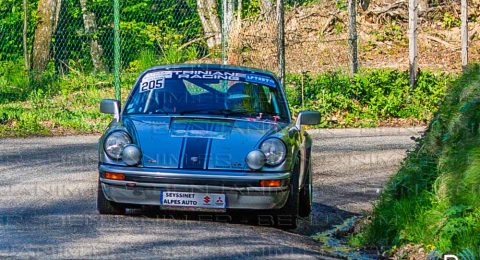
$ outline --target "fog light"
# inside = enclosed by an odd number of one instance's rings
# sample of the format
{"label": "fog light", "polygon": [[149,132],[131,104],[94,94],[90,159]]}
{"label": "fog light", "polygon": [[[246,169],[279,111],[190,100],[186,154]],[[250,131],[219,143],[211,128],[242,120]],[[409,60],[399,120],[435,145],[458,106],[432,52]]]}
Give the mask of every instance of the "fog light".
{"label": "fog light", "polygon": [[262,168],[265,164],[266,160],[266,156],[265,155],[262,151],[258,150],[254,150],[254,151],[249,152],[246,158],[246,162],[250,169],[254,170],[258,170]]}
{"label": "fog light", "polygon": [[104,176],[106,179],[119,180],[125,180],[125,175],[121,173],[116,173],[106,172],[104,175]]}
{"label": "fog light", "polygon": [[122,159],[127,165],[132,166],[139,164],[142,156],[140,149],[135,145],[131,144],[126,146],[125,146],[122,152]]}
{"label": "fog light", "polygon": [[281,187],[281,185],[282,181],[280,180],[261,180],[260,182],[260,186],[263,187]]}

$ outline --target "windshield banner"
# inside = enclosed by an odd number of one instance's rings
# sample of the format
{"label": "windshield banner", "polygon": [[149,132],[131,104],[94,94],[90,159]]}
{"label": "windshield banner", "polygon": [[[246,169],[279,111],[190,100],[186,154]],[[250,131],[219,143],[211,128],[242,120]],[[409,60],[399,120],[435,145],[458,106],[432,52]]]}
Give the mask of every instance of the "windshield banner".
{"label": "windshield banner", "polygon": [[143,78],[141,82],[140,92],[163,88],[165,78],[166,79],[195,79],[218,80],[224,80],[239,81],[248,82],[265,85],[271,87],[276,87],[276,83],[271,77],[264,75],[249,73],[244,73],[224,71],[204,70],[177,70],[173,71],[155,71],[147,73]]}

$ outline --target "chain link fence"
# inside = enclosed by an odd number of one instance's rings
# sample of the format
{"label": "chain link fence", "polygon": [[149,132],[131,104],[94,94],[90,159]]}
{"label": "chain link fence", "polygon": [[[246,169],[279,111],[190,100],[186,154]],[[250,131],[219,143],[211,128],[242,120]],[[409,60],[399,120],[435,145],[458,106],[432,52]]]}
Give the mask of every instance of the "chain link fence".
{"label": "chain link fence", "polygon": [[[120,2],[120,37],[121,73],[137,72],[154,65],[188,62],[223,63],[256,67],[278,72],[279,40],[276,0],[129,0]],[[114,53],[114,0],[2,0],[0,7],[0,66],[7,67],[14,66],[38,75],[47,70],[61,76],[70,73],[113,73],[115,64]],[[286,71],[298,73],[340,70],[347,71],[350,58],[348,52],[348,22],[347,1],[291,0],[285,2]],[[405,21],[407,4],[403,1],[377,1],[375,8],[360,12],[358,20],[359,34],[359,53],[360,67],[408,67],[406,28]],[[451,1],[431,1],[431,5],[423,17],[438,20],[447,27],[456,27],[459,23],[456,5],[448,5]],[[452,49],[454,44],[437,36],[428,36],[419,39],[435,44]],[[435,49],[420,49],[432,57]],[[426,62],[437,65],[436,59],[432,58]],[[454,51],[448,55],[456,55]]]}
{"label": "chain link fence", "polygon": [[[28,0],[26,13],[28,29],[24,30],[24,6],[22,2],[17,0],[6,0],[0,6],[0,61],[19,61],[27,57],[32,69],[44,70],[45,64],[39,64],[42,60],[40,51],[46,46],[48,50],[46,61],[52,63],[58,73],[67,73],[72,70],[103,72],[112,72],[114,62],[114,31],[113,0],[76,0],[68,1],[54,0],[38,1]],[[196,1],[146,1],[138,0],[136,1],[120,1],[120,28],[122,69],[127,69],[142,61],[146,62],[150,59],[161,58],[154,62],[163,63],[181,62],[189,59],[195,59],[205,55],[208,50],[203,42],[198,41],[184,46],[185,43],[202,36],[202,28],[196,6]],[[175,50],[184,50],[183,55],[176,56]],[[21,37],[26,34],[26,43]],[[44,7],[38,5],[45,2]],[[23,44],[27,46],[24,51]]]}

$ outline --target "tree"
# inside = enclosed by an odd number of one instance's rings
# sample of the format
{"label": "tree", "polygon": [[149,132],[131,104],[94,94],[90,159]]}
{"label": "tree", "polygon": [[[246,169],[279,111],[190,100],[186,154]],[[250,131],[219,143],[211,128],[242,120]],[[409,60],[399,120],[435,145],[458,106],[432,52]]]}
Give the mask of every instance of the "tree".
{"label": "tree", "polygon": [[217,13],[218,7],[216,0],[197,0],[197,6],[198,12],[202,25],[204,32],[205,37],[207,37],[207,43],[209,50],[221,44],[221,27],[219,18]]}
{"label": "tree", "polygon": [[357,13],[356,9],[357,1],[355,0],[348,0],[348,4],[349,26],[349,36],[348,40],[349,44],[350,60],[350,69],[351,75],[353,75],[357,73],[358,69],[358,43],[357,39],[358,37],[356,23],[356,17]]}
{"label": "tree", "polygon": [[102,60],[103,53],[103,49],[97,40],[96,36],[97,28],[95,16],[92,12],[87,9],[87,0],[80,0],[81,7],[83,15],[84,28],[86,33],[90,40],[90,53],[95,72],[101,71],[105,71],[106,69],[104,62]]}
{"label": "tree", "polygon": [[32,66],[33,70],[40,72],[44,71],[48,63],[50,55],[50,47],[52,40],[52,36],[55,30],[57,24],[59,12],[61,5],[61,0],[40,0],[38,4],[38,8],[37,12],[38,22],[35,31],[34,41],[33,46],[33,55]]}

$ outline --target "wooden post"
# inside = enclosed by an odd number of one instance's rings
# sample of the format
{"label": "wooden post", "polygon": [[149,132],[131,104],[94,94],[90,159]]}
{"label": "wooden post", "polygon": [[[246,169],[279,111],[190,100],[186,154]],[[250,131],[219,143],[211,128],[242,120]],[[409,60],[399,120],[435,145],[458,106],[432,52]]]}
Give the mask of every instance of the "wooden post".
{"label": "wooden post", "polygon": [[23,42],[24,58],[24,62],[25,70],[28,71],[30,70],[29,56],[28,53],[28,44],[27,40],[28,40],[27,36],[28,30],[28,4],[27,0],[23,0],[23,7],[24,11],[23,16],[24,21],[23,28]]}
{"label": "wooden post", "polygon": [[222,64],[227,64],[227,57],[226,53],[227,49],[226,27],[227,13],[226,15],[227,9],[227,2],[226,0],[222,0],[222,7],[221,11],[222,15],[221,37],[222,55]]}
{"label": "wooden post", "polygon": [[358,72],[358,51],[357,40],[358,38],[356,24],[356,5],[357,1],[355,0],[349,0],[348,3],[349,26],[349,37],[350,63],[350,72],[352,76]]}
{"label": "wooden post", "polygon": [[277,49],[279,76],[281,83],[284,84],[285,78],[285,48],[284,27],[284,11],[283,0],[277,0]]}
{"label": "wooden post", "polygon": [[462,44],[461,49],[462,51],[461,56],[462,64],[462,68],[465,69],[468,63],[468,39],[469,41],[468,34],[468,4],[467,0],[461,0],[461,38]]}
{"label": "wooden post", "polygon": [[418,48],[417,45],[417,10],[418,12],[417,5],[417,0],[409,0],[409,71],[410,87],[415,88],[417,77]]}

